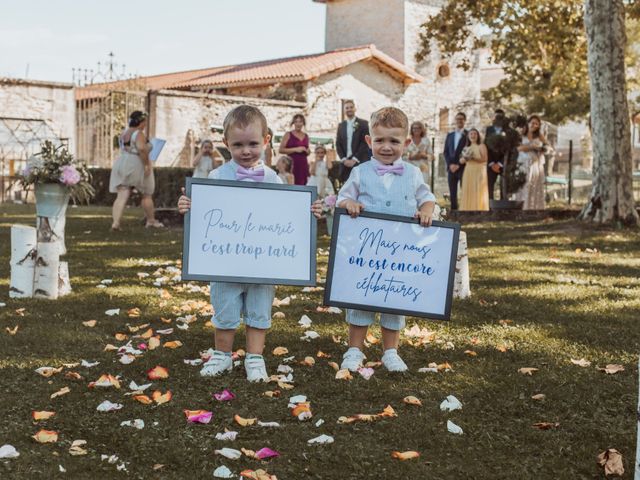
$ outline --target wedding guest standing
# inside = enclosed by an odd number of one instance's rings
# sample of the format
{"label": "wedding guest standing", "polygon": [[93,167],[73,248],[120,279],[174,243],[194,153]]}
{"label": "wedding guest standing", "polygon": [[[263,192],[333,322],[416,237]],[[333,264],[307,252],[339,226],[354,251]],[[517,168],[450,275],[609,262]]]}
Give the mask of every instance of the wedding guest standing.
{"label": "wedding guest standing", "polygon": [[200,146],[200,150],[194,158],[193,163],[194,171],[192,177],[195,178],[207,178],[209,174],[216,166],[214,163],[213,154],[214,149],[213,144],[210,140],[203,140]]}
{"label": "wedding guest standing", "polygon": [[524,210],[541,210],[545,208],[545,195],[544,191],[545,177],[544,169],[545,159],[544,154],[547,142],[544,136],[541,132],[541,118],[535,115],[531,115],[528,120],[527,125],[523,133],[522,142],[518,149],[519,153],[518,158],[518,162],[523,170],[527,173],[526,182],[522,189],[517,193],[516,198],[524,202],[523,207]]}
{"label": "wedding guest standing", "polygon": [[502,175],[504,167],[504,152],[496,148],[500,142],[493,137],[505,135],[507,121],[505,113],[501,108],[494,111],[494,117],[492,125],[487,128],[485,134],[485,141],[488,151],[488,164],[487,168],[488,182],[488,189],[489,199],[494,200],[494,189],[498,176]]}
{"label": "wedding guest standing", "polygon": [[466,145],[461,154],[460,162],[465,165],[465,171],[462,183],[460,211],[489,211],[489,205],[487,173],[488,152],[486,146],[482,143],[479,131],[474,128],[468,132]]}
{"label": "wedding guest standing", "polygon": [[458,202],[457,198],[458,186],[462,181],[464,170],[464,165],[460,163],[460,159],[462,151],[466,144],[467,136],[467,130],[465,129],[466,115],[464,112],[458,112],[455,117],[455,130],[449,133],[445,140],[444,150],[443,154],[446,163],[451,204],[451,210],[458,210]]}
{"label": "wedding guest standing", "polygon": [[308,156],[310,152],[309,145],[309,136],[303,131],[306,124],[305,116],[301,114],[295,114],[291,123],[294,129],[285,134],[280,144],[279,153],[290,156],[293,162],[292,171],[296,185],[306,185],[309,175],[309,171]]}
{"label": "wedding guest standing", "polygon": [[366,142],[365,138],[369,133],[369,125],[367,121],[356,116],[356,107],[354,101],[348,100],[343,103],[343,111],[345,119],[338,126],[336,137],[336,149],[340,165],[340,181],[343,183],[347,181],[351,172],[352,168],[361,163],[368,161],[370,157],[369,148]]}
{"label": "wedding guest standing", "polygon": [[277,172],[278,176],[282,181],[282,183],[286,185],[290,185],[294,184],[294,179],[291,173],[292,167],[292,159],[287,155],[282,155],[277,160],[275,168]]}
{"label": "wedding guest standing", "polygon": [[155,218],[155,210],[152,197],[155,188],[155,184],[152,163],[149,157],[152,147],[144,132],[147,122],[147,115],[140,111],[133,111],[130,116],[128,128],[124,131],[119,140],[121,147],[120,157],[115,161],[111,173],[109,191],[118,194],[113,204],[112,213],[113,220],[111,230],[121,230],[121,219],[132,189],[138,190],[142,195],[141,205],[146,217],[146,227],[160,228],[165,226]]}
{"label": "wedding guest standing", "polygon": [[317,187],[318,196],[322,198],[335,193],[335,191],[329,177],[329,172],[332,167],[332,161],[327,158],[327,151],[323,145],[317,145],[314,150],[315,158],[314,162],[312,162],[310,169],[311,176],[308,181],[307,185]]}
{"label": "wedding guest standing", "polygon": [[429,184],[430,174],[430,165],[433,161],[434,157],[431,145],[426,136],[427,130],[425,124],[419,121],[414,121],[410,128],[410,137],[411,141],[405,150],[404,157],[405,160],[419,168],[423,175],[425,182]]}
{"label": "wedding guest standing", "polygon": [[268,127],[269,142],[263,150],[260,158],[264,162],[265,166],[272,167],[273,157],[273,150],[274,152],[273,143],[273,131]]}

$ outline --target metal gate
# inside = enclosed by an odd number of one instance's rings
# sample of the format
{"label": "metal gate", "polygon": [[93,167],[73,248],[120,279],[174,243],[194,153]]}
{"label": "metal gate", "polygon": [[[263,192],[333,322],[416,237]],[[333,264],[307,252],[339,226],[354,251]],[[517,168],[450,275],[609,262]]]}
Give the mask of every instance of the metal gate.
{"label": "metal gate", "polygon": [[143,92],[117,91],[108,91],[88,88],[79,90],[76,100],[76,146],[77,158],[85,162],[90,166],[110,168],[117,154],[118,146],[118,137],[127,125],[129,114],[136,110],[147,111],[147,95]]}

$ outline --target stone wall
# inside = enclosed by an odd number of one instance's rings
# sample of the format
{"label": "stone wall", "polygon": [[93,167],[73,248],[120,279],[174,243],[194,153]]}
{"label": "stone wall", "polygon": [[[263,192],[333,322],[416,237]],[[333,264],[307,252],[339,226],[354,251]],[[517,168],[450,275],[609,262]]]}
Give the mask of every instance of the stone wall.
{"label": "stone wall", "polygon": [[75,130],[75,107],[74,88],[73,84],[5,78],[0,78],[0,116],[5,117],[44,120],[57,136],[68,141],[71,152],[75,152],[76,137]]}
{"label": "stone wall", "polygon": [[222,126],[225,115],[233,108],[241,104],[250,104],[260,108],[267,118],[270,127],[277,133],[287,131],[293,114],[303,111],[305,104],[301,103],[222,95],[214,95],[176,91],[163,90],[151,93],[149,133],[151,137],[163,138],[167,142],[157,162],[158,166],[188,166],[192,148],[205,138],[215,139],[211,131],[211,125]]}

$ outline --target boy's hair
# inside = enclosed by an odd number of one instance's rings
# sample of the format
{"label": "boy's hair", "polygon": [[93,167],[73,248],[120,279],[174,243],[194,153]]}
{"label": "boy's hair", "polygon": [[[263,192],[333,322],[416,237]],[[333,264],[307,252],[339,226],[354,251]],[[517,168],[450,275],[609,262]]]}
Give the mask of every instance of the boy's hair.
{"label": "boy's hair", "polygon": [[290,156],[286,155],[281,155],[278,159],[278,161],[282,160],[285,164],[287,173],[289,173],[291,172],[292,164],[292,159]]}
{"label": "boy's hair", "polygon": [[268,134],[268,130],[267,121],[264,115],[258,108],[248,105],[240,105],[229,112],[226,116],[223,123],[223,134],[226,139],[231,127],[245,128],[249,125],[256,123],[259,123],[262,131],[262,135],[265,136]]}
{"label": "boy's hair", "polygon": [[370,120],[370,128],[372,129],[379,126],[390,128],[402,128],[408,135],[409,125],[408,116],[400,109],[393,107],[384,107],[372,113]]}

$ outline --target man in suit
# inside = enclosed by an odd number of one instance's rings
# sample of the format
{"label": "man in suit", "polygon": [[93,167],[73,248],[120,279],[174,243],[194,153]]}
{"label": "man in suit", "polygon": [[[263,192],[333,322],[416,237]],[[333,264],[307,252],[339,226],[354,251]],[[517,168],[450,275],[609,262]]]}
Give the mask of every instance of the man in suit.
{"label": "man in suit", "polygon": [[446,162],[451,203],[451,210],[458,210],[458,201],[457,197],[458,187],[461,183],[464,171],[464,165],[459,163],[462,151],[466,145],[468,132],[465,128],[466,116],[465,112],[458,112],[455,117],[455,130],[449,133],[445,140],[444,150],[443,154]]}
{"label": "man in suit", "polygon": [[490,149],[490,145],[492,145],[491,138],[492,136],[505,135],[506,125],[506,117],[505,112],[501,109],[496,109],[494,115],[493,124],[486,129],[485,136],[485,144],[487,145],[488,155],[487,176],[488,174],[488,188],[490,201],[494,199],[494,187],[498,177],[503,173],[504,163],[504,154],[505,153]]}
{"label": "man in suit", "polygon": [[348,179],[351,171],[355,166],[370,159],[370,152],[367,144],[365,138],[369,133],[369,126],[366,120],[356,117],[356,107],[354,101],[348,100],[343,103],[343,111],[345,118],[338,126],[336,138],[336,149],[340,164],[340,180],[343,184]]}

